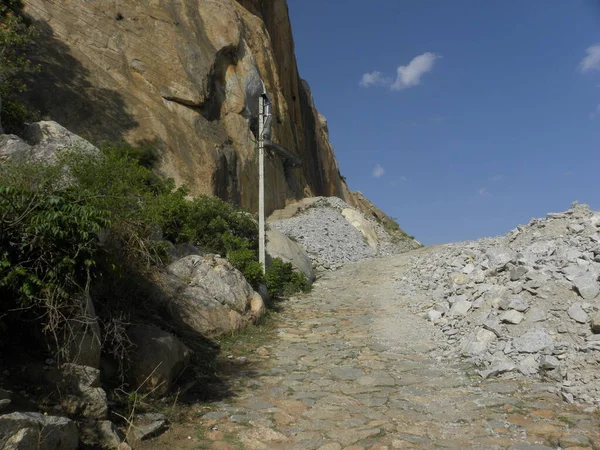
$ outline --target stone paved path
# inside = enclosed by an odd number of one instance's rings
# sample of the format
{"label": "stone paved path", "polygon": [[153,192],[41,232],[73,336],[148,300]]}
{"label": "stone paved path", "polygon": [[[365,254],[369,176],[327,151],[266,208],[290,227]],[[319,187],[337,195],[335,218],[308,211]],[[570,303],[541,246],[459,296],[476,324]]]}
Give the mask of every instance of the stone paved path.
{"label": "stone paved path", "polygon": [[436,330],[426,320],[409,313],[411,298],[399,298],[394,291],[394,281],[406,266],[409,254],[384,259],[370,260],[348,265],[339,271],[327,274],[316,283],[313,292],[287,303],[278,328],[278,337],[263,353],[264,362],[259,375],[243,379],[239,397],[215,404],[216,409],[199,419],[204,431],[200,448],[227,449],[319,449],[323,450],[394,449],[438,449],[453,448],[502,449],[595,448],[594,443],[600,444],[599,415],[565,404],[540,381],[531,383],[511,380],[481,380],[471,367],[460,361],[437,361],[427,356],[436,343]]}

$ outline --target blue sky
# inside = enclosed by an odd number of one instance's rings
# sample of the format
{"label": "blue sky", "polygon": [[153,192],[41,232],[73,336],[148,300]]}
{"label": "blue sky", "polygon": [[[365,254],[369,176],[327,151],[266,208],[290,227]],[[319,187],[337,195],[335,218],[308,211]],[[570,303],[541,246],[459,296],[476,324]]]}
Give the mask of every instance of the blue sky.
{"label": "blue sky", "polygon": [[600,1],[584,0],[371,0],[324,1],[320,0],[288,0],[301,76],[310,82],[318,109],[328,118],[331,139],[341,168],[352,190],[359,190],[426,245],[501,235],[518,225],[549,212],[565,211],[575,199],[600,210]]}

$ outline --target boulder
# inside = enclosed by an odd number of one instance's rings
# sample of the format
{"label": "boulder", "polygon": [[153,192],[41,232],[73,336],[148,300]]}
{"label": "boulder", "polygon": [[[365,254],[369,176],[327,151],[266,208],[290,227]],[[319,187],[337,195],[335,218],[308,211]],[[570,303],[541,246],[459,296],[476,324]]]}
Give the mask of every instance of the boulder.
{"label": "boulder", "polygon": [[17,159],[29,157],[32,153],[32,147],[29,145],[16,135],[0,135],[0,162],[17,158]]}
{"label": "boulder", "polygon": [[[17,412],[0,416],[0,448],[11,448],[23,450],[77,450],[79,442],[79,435],[75,423],[69,419],[64,417],[48,416],[33,412]],[[27,446],[33,442],[33,446]]]}
{"label": "boulder", "polygon": [[86,140],[68,130],[54,121],[43,121],[30,124],[25,131],[25,141],[14,135],[0,135],[0,160],[30,158],[37,160],[48,162],[55,161],[57,157],[61,152],[71,150],[79,150],[93,156],[98,156],[102,153],[97,148]]}
{"label": "boulder", "polygon": [[359,211],[349,208],[341,210],[341,213],[348,222],[355,228],[360,231],[368,245],[376,252],[378,249],[379,238],[373,225],[368,221],[365,218]]}
{"label": "boulder", "polygon": [[133,353],[128,373],[134,388],[152,392],[157,395],[162,395],[168,392],[174,382],[188,363],[189,351],[186,346],[173,335],[153,325],[134,325],[128,331],[128,337],[136,347]]}
{"label": "boulder", "polygon": [[316,279],[311,260],[305,250],[298,244],[272,226],[266,233],[267,240],[266,251],[269,259],[279,258],[286,263],[291,263],[295,270],[301,272],[311,283]]}
{"label": "boulder", "polygon": [[108,409],[106,392],[100,387],[100,370],[92,367],[79,365],[69,363],[63,365],[62,370],[63,375],[60,384],[63,396],[61,403],[65,411],[70,414],[98,420],[106,418]]}
{"label": "boulder", "polygon": [[101,420],[96,422],[88,422],[84,424],[81,429],[81,438],[82,442],[90,447],[95,447],[100,446],[107,449],[117,449],[124,442],[124,436],[112,422],[107,420]]}
{"label": "boulder", "polygon": [[30,124],[25,130],[24,137],[28,144],[32,146],[35,157],[45,161],[53,161],[62,152],[66,150],[76,150],[96,156],[100,155],[100,151],[96,147],[86,140],[71,132],[61,125],[53,121],[42,121]]}
{"label": "boulder", "polygon": [[213,255],[203,257],[192,255],[181,259],[168,266],[168,274],[162,279],[170,313],[173,320],[182,330],[195,332],[205,336],[216,336],[237,330],[258,319],[265,312],[264,303],[259,302],[260,295],[255,292],[239,271],[232,266],[226,259]]}

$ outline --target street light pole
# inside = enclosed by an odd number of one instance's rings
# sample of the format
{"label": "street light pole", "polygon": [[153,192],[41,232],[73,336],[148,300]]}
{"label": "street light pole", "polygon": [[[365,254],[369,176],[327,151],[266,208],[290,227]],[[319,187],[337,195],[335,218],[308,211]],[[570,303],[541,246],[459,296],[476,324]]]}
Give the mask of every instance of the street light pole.
{"label": "street light pole", "polygon": [[263,93],[259,98],[259,119],[258,142],[259,159],[258,163],[259,169],[259,206],[258,210],[259,220],[259,260],[264,274],[266,270],[265,239],[265,219],[264,166],[264,128],[266,117],[265,111],[266,101],[266,92],[263,87]]}

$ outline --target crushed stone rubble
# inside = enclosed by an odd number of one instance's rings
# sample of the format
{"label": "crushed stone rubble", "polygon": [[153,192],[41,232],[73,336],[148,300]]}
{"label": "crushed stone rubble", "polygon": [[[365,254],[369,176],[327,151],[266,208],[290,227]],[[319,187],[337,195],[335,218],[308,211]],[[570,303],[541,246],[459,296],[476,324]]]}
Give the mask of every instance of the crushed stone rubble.
{"label": "crushed stone rubble", "polygon": [[270,223],[275,228],[299,243],[305,249],[312,260],[315,268],[319,271],[340,269],[344,264],[378,256],[387,256],[407,251],[420,245],[410,238],[400,242],[393,242],[383,226],[372,218],[362,215],[377,235],[378,241],[376,250],[369,246],[361,232],[349,223],[342,214],[343,209],[355,209],[342,200],[336,197],[322,197],[306,210],[291,218]]}
{"label": "crushed stone rubble", "polygon": [[440,346],[435,351],[437,359],[454,358],[467,358],[475,363],[482,378],[494,377],[513,378],[524,376],[541,378],[549,381],[549,389],[560,393],[566,402],[600,404],[600,212],[591,211],[587,205],[575,204],[565,213],[549,213],[545,219],[533,219],[526,225],[517,227],[505,236],[442,246],[434,251],[412,256],[412,269],[396,281],[398,292],[403,295],[426,292],[426,300],[413,305],[414,312],[426,316],[436,327],[439,332]]}

